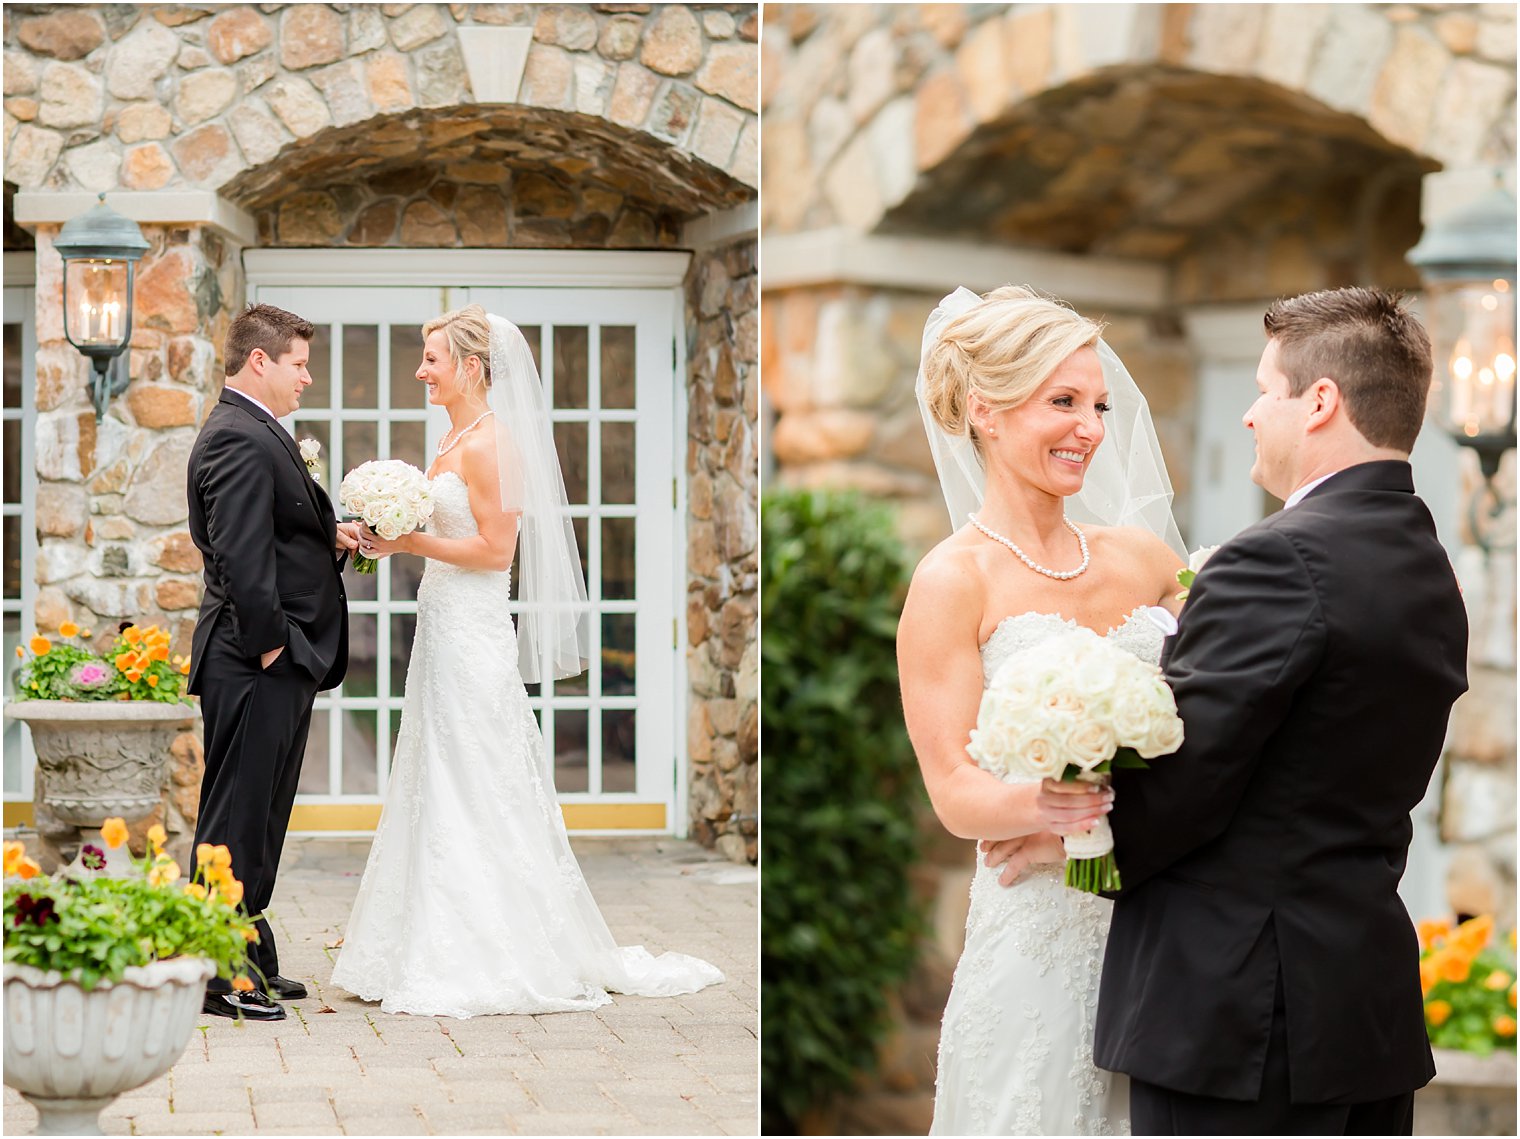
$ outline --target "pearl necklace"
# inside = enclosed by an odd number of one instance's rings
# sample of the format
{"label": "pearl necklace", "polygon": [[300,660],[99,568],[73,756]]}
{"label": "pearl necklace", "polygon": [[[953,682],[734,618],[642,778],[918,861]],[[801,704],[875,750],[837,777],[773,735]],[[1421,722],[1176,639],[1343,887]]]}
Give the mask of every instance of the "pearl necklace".
{"label": "pearl necklace", "polygon": [[463,429],[450,441],[446,442],[441,439],[436,452],[437,456],[441,457],[453,449],[462,438],[485,418],[494,412],[488,410]]}
{"label": "pearl necklace", "polygon": [[1077,577],[1087,570],[1090,563],[1090,553],[1084,533],[1069,519],[1063,516],[1062,522],[1078,539],[1082,554],[1081,564],[1075,570],[1060,572],[1051,570],[1037,563],[1008,538],[984,525],[974,515],[968,514],[968,519],[978,530],[991,539],[1005,546],[1019,558],[1028,568],[1038,573],[1056,580],[1069,580]]}

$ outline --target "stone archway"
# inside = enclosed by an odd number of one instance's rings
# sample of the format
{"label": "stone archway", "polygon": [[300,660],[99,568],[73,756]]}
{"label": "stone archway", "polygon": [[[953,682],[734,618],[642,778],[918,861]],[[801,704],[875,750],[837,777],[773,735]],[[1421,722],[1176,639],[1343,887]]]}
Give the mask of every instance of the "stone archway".
{"label": "stone archway", "polygon": [[222,196],[255,216],[261,246],[369,246],[619,248],[668,247],[679,243],[681,227],[695,218],[749,201],[754,191],[725,172],[647,133],[582,113],[522,107],[479,108],[470,105],[415,109],[327,130],[287,146],[265,164],[243,172],[220,188]]}

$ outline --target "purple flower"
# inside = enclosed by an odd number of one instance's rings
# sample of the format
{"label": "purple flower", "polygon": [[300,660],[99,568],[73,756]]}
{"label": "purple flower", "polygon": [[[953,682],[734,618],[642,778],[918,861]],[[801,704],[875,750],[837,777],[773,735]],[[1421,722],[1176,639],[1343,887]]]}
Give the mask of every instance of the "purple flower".
{"label": "purple flower", "polygon": [[23,892],[16,898],[16,914],[13,924],[17,929],[29,920],[40,926],[44,926],[49,920],[59,921],[58,915],[54,911],[53,899],[46,897],[39,899]]}
{"label": "purple flower", "polygon": [[103,851],[92,844],[87,844],[82,847],[81,857],[82,865],[91,870],[101,870],[105,864],[105,855]]}

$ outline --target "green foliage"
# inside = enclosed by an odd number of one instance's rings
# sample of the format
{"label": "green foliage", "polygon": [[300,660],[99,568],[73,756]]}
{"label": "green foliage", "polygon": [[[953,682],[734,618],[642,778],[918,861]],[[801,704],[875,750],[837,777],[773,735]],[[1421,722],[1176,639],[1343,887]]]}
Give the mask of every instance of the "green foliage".
{"label": "green foliage", "polygon": [[917,853],[915,810],[923,801],[922,786],[902,719],[894,644],[907,578],[906,560],[887,511],[853,496],[778,491],[767,496],[762,509],[762,723],[765,757],[762,843],[763,1131],[792,1134],[800,1114],[850,1087],[857,1073],[874,1065],[876,1043],[886,1025],[888,992],[912,969],[921,922],[907,872]]}
{"label": "green foliage", "polygon": [[1436,935],[1422,953],[1421,968],[1428,1036],[1433,1046],[1487,1055],[1498,1049],[1516,1049],[1516,963],[1514,954],[1501,945],[1489,944],[1492,918],[1485,916],[1469,920],[1450,935]]}
{"label": "green foliage", "polygon": [[[247,968],[247,931],[253,931],[252,921],[215,890],[203,897],[194,896],[178,878],[178,868],[161,855],[158,876],[150,879],[154,866],[148,857],[134,862],[138,872],[123,878],[111,878],[87,872],[78,878],[61,877],[6,878],[4,896],[4,960],[70,975],[87,991],[99,983],[120,981],[126,968],[182,955],[212,959],[223,978]],[[176,876],[168,880],[164,867]]]}
{"label": "green foliage", "polygon": [[35,634],[18,655],[32,657],[18,669],[15,682],[17,698],[79,701],[138,700],[171,703],[187,701],[181,692],[188,669],[188,659],[169,655],[169,634],[153,625],[143,629],[128,625],[117,638],[107,660],[84,646],[91,633],[81,631],[71,622],[64,623],[57,640]]}
{"label": "green foliage", "polygon": [[[105,699],[106,695],[94,695],[96,691],[106,693],[118,683],[118,677],[114,668],[102,659],[77,645],[57,643],[21,667],[16,674],[17,696],[21,699],[50,699],[54,700]],[[102,674],[105,679],[98,684],[76,682],[76,677],[90,678]],[[89,670],[90,665],[98,666],[96,670]]]}
{"label": "green foliage", "polygon": [[189,700],[181,695],[181,689],[189,668],[188,659],[169,655],[170,635],[155,625],[140,628],[132,624],[121,631],[112,650],[112,660],[121,676],[116,698],[171,703]]}

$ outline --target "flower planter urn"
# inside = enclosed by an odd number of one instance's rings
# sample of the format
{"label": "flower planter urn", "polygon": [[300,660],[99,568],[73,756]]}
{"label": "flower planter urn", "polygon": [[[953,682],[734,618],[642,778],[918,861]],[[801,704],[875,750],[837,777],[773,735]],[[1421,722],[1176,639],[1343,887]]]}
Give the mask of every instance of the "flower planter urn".
{"label": "flower planter urn", "polygon": [[16,964],[4,965],[4,1084],[14,1088],[40,1112],[37,1134],[100,1135],[99,1113],[120,1094],[147,1083],[167,1071],[184,1051],[199,1015],[207,982],[216,971],[213,963],[202,958],[177,958],[126,969],[122,980],[87,991],[57,972]]}
{"label": "flower planter urn", "polygon": [[82,828],[80,850],[68,872],[81,872],[83,845],[92,844],[107,855],[105,874],[121,874],[125,868],[125,847],[111,855],[98,830],[108,817],[121,817],[129,826],[149,814],[161,801],[170,748],[177,734],[193,727],[200,713],[193,704],[137,701],[88,702],[35,700],[6,703],[4,715],[29,725],[37,758],[37,804],[60,821]]}

